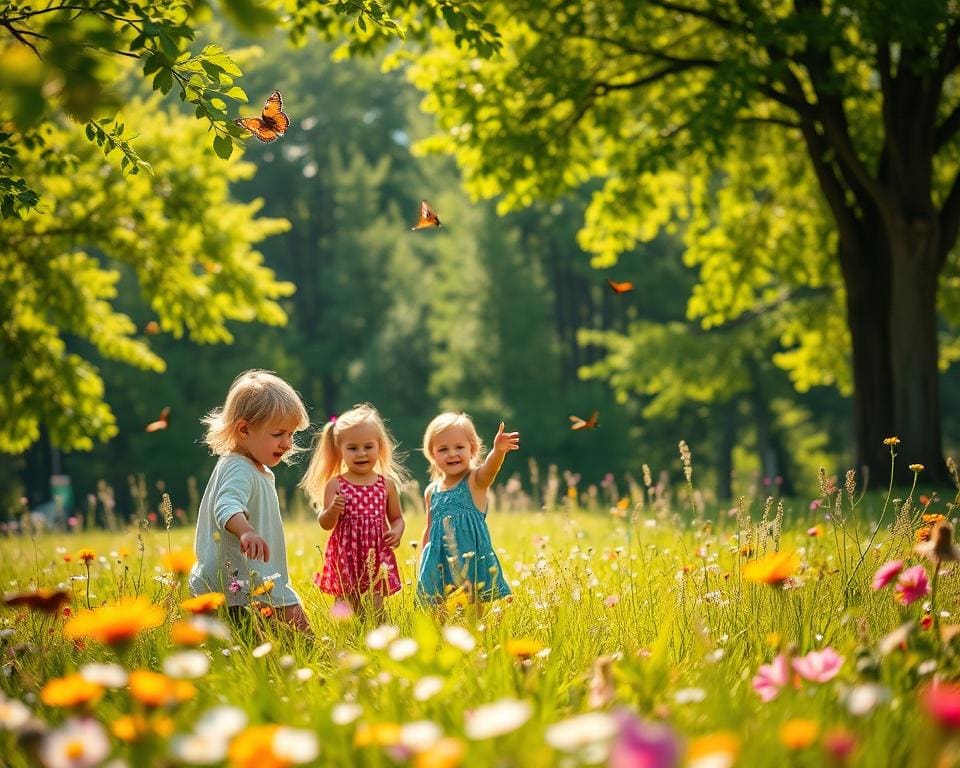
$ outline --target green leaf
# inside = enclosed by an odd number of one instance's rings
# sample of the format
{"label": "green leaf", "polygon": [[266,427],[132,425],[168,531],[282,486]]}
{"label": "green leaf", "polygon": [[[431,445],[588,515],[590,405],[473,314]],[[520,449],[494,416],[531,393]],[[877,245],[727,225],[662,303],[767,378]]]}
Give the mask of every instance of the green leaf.
{"label": "green leaf", "polygon": [[215,152],[221,159],[226,160],[230,158],[233,152],[233,142],[229,136],[224,136],[218,135],[214,137],[213,146]]}

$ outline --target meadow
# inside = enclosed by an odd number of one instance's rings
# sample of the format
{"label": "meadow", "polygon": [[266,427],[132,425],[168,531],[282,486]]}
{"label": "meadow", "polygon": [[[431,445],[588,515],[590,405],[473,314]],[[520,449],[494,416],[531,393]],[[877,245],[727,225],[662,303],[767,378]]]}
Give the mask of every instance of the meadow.
{"label": "meadow", "polygon": [[387,601],[383,622],[331,613],[331,600],[313,586],[326,535],[310,520],[289,520],[286,528],[291,575],[307,609],[316,636],[296,635],[270,619],[268,585],[241,622],[231,622],[214,600],[188,601],[183,575],[192,562],[192,527],[177,524],[168,507],[126,529],[11,534],[0,540],[0,575],[8,604],[0,609],[0,762],[9,766],[290,766],[608,766],[615,768],[762,766],[946,766],[960,764],[960,659],[957,550],[949,540],[960,497],[924,495],[921,469],[914,489],[864,495],[853,474],[820,478],[820,497],[801,500],[756,494],[727,509],[704,505],[689,475],[673,488],[647,479],[621,492],[613,481],[588,495],[571,486],[549,498],[529,499],[514,485],[501,489],[489,525],[515,595],[482,611],[455,593],[442,613],[415,604],[414,575],[423,514],[409,503],[406,534],[398,552],[405,588]]}

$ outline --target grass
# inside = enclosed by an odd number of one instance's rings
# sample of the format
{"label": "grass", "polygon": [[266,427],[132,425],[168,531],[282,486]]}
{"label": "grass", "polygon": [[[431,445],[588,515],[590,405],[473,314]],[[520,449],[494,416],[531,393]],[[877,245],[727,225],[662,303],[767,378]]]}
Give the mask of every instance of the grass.
{"label": "grass", "polygon": [[[912,507],[828,488],[819,510],[804,502],[753,501],[731,511],[691,508],[689,487],[672,500],[645,492],[631,502],[593,510],[492,512],[491,533],[516,594],[478,616],[471,607],[442,620],[414,604],[415,548],[424,518],[412,512],[398,556],[406,587],[386,602],[386,621],[405,642],[370,648],[371,621],[333,619],[330,599],[312,587],[326,534],[305,521],[286,527],[291,580],[302,596],[316,636],[296,635],[258,616],[222,641],[210,637],[201,647],[211,662],[184,700],[150,707],[124,687],[106,690],[96,702],[67,708],[42,702],[43,686],[92,662],[114,662],[126,669],[163,670],[164,660],[179,652],[169,637],[186,588],[160,565],[165,552],[192,547],[192,530],[185,528],[17,536],[0,540],[0,579],[8,593],[65,584],[71,592],[70,612],[101,605],[138,592],[163,607],[168,619],[123,649],[64,637],[64,618],[6,608],[0,612],[4,666],[0,686],[8,701],[0,706],[0,755],[13,768],[31,765],[36,745],[49,744],[67,719],[83,714],[104,724],[111,756],[135,767],[204,764],[186,757],[184,736],[197,733],[202,716],[216,706],[232,705],[247,714],[247,728],[233,739],[230,757],[210,751],[216,765],[289,765],[309,758],[311,764],[345,766],[518,766],[633,765],[852,766],[957,764],[957,721],[929,703],[923,693],[934,678],[949,682],[960,677],[960,645],[921,625],[931,595],[902,606],[889,588],[874,591],[870,582],[879,565],[897,557],[923,567],[932,580],[934,567],[912,551],[923,513],[949,513],[942,502],[921,510],[911,492]],[[817,683],[793,673],[774,699],[763,703],[752,683],[760,668],[782,653],[792,660],[830,647],[844,659],[837,675]],[[936,606],[941,632],[954,624],[960,585],[954,563],[944,563],[937,582]],[[775,552],[797,554],[796,571],[751,582],[749,563],[765,564]],[[667,747],[653,763],[616,761],[645,740],[677,741],[677,763]],[[476,647],[465,651],[447,638],[451,625],[465,628]],[[13,698],[29,709],[34,722],[27,726],[8,714]],[[885,636],[910,621],[902,643],[884,647]],[[284,725],[285,752],[261,724]],[[74,555],[83,546],[97,553],[88,570]],[[499,713],[477,708],[505,700],[521,702]],[[485,737],[472,730],[483,726],[502,733]],[[590,711],[601,715],[586,721],[570,719]],[[136,738],[123,728],[138,721]]]}

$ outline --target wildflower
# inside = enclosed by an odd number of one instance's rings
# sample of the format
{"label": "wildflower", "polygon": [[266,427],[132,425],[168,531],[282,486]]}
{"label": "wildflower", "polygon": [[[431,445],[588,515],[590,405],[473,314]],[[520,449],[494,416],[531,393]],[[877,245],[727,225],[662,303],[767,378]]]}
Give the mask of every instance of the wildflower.
{"label": "wildflower", "polygon": [[292,764],[297,765],[311,762],[315,760],[320,752],[317,737],[312,731],[281,726],[274,735],[271,746],[273,754],[280,766],[284,766]]}
{"label": "wildflower", "polygon": [[877,648],[881,656],[888,655],[898,648],[906,650],[907,646],[907,642],[913,629],[914,622],[910,621],[901,625],[890,632],[878,641]]}
{"label": "wildflower", "polygon": [[452,613],[456,612],[458,608],[464,607],[468,605],[470,601],[470,595],[466,585],[463,585],[453,590],[445,597],[444,602],[446,611]]}
{"label": "wildflower", "polygon": [[196,561],[196,557],[192,551],[182,550],[173,550],[165,554],[161,560],[164,569],[179,576],[188,574]]}
{"label": "wildflower", "polygon": [[521,638],[517,639],[510,639],[505,644],[505,649],[508,654],[513,656],[522,660],[527,659],[543,649],[544,645],[535,639],[527,638]]}
{"label": "wildflower", "polygon": [[272,643],[268,641],[258,646],[251,651],[251,655],[255,658],[261,658],[265,656],[270,653],[273,649]]}
{"label": "wildflower", "polygon": [[391,643],[388,650],[388,654],[393,661],[402,661],[414,655],[419,648],[417,641],[412,638],[400,638]]}
{"label": "wildflower", "polygon": [[925,596],[929,593],[930,589],[926,572],[923,566],[918,565],[908,569],[901,573],[894,588],[898,599],[903,605],[908,605]]}
{"label": "wildflower", "polygon": [[182,679],[192,679],[202,677],[210,670],[210,660],[206,654],[201,651],[193,650],[179,652],[166,657],[163,661],[163,672],[171,678]]}
{"label": "wildflower", "polygon": [[128,681],[128,675],[126,669],[118,664],[112,663],[88,663],[81,667],[80,674],[87,681],[106,688],[117,689],[124,687]]}
{"label": "wildflower", "polygon": [[466,747],[460,739],[450,737],[446,737],[441,739],[424,751],[417,755],[413,764],[414,768],[456,768],[462,763],[466,753]]}
{"label": "wildflower", "polygon": [[210,613],[216,610],[224,604],[226,599],[224,594],[219,592],[207,592],[181,602],[180,606],[183,611],[194,614],[201,614]]}
{"label": "wildflower", "polygon": [[246,713],[237,707],[229,706],[218,706],[206,711],[196,723],[195,730],[197,734],[211,734],[226,739],[230,739],[244,728],[248,721]]}
{"label": "wildflower", "polygon": [[800,564],[800,557],[794,552],[787,551],[771,553],[762,558],[746,563],[742,569],[742,575],[745,580],[758,583],[763,583],[773,586],[779,586],[795,573]]}
{"label": "wildflower", "polygon": [[603,602],[605,607],[611,608],[617,605],[620,601],[620,596],[615,594],[611,594],[606,597]]}
{"label": "wildflower", "polygon": [[145,734],[149,729],[149,725],[145,718],[141,715],[124,715],[111,723],[110,730],[115,737],[121,740],[129,743],[137,740]]}
{"label": "wildflower", "polygon": [[270,594],[275,586],[274,582],[271,580],[266,580],[251,591],[251,596],[255,597]]}
{"label": "wildflower", "polygon": [[93,549],[87,548],[82,548],[77,551],[76,556],[78,560],[82,560],[85,565],[89,565],[92,561],[96,559],[96,553]]}
{"label": "wildflower", "polygon": [[420,701],[424,701],[428,700],[440,692],[444,686],[444,679],[438,676],[425,676],[417,681],[413,687],[413,695],[415,700]]}
{"label": "wildflower", "polygon": [[893,436],[884,439],[882,444],[889,446],[894,445],[898,445],[900,442],[900,438]]}
{"label": "wildflower", "polygon": [[48,706],[59,707],[75,707],[94,703],[100,699],[104,691],[103,687],[86,679],[79,672],[59,678],[51,679],[46,683],[41,691],[41,701]]}
{"label": "wildflower", "polygon": [[509,733],[519,728],[526,723],[533,713],[532,706],[526,701],[505,698],[476,708],[465,713],[465,733],[471,740],[479,740],[491,738]]}
{"label": "wildflower", "polygon": [[814,721],[808,719],[796,718],[785,722],[779,731],[780,740],[788,749],[795,750],[805,749],[815,743],[819,730],[819,725]]}
{"label": "wildflower", "polygon": [[618,724],[614,717],[608,714],[595,712],[574,716],[549,726],[546,730],[544,736],[546,742],[555,749],[567,752],[578,752],[594,744],[606,742],[611,739],[618,732]]}
{"label": "wildflower", "polygon": [[769,664],[761,665],[752,681],[752,686],[763,702],[769,702],[777,697],[782,687],[790,681],[790,670],[787,658],[784,654],[780,654]]}
{"label": "wildflower", "polygon": [[944,562],[960,560],[960,548],[953,545],[952,540],[953,527],[947,520],[940,520],[933,525],[928,542],[917,544],[914,548],[917,553],[937,564]]}
{"label": "wildflower", "polygon": [[731,768],[734,764],[740,749],[740,740],[734,733],[727,731],[722,731],[700,737],[691,742],[687,751],[687,768]]}
{"label": "wildflower", "polygon": [[215,765],[223,762],[227,755],[228,739],[217,734],[207,733],[196,733],[175,737],[170,745],[171,753],[178,762],[193,765]]}
{"label": "wildflower", "polygon": [[86,638],[109,644],[120,644],[128,642],[143,631],[157,627],[163,623],[165,616],[164,610],[160,606],[152,604],[145,598],[125,598],[118,603],[91,610],[83,610],[65,624],[64,633],[69,639]]}
{"label": "wildflower", "polygon": [[363,723],[358,727],[354,735],[354,745],[361,747],[374,745],[379,746],[391,746],[399,743],[401,736],[401,727],[397,723]]}
{"label": "wildflower", "polygon": [[274,754],[273,749],[274,740],[281,726],[272,724],[251,726],[236,736],[230,744],[228,751],[229,763],[236,768],[279,768],[287,764],[279,761]]}
{"label": "wildflower", "polygon": [[819,538],[823,536],[824,530],[822,524],[817,524],[807,529],[806,534],[814,538]]}
{"label": "wildflower", "polygon": [[465,628],[455,625],[450,625],[443,628],[442,632],[443,636],[447,643],[457,648],[465,653],[471,652],[476,646],[476,640],[472,634]]}
{"label": "wildflower", "polygon": [[342,600],[335,600],[330,609],[331,618],[335,621],[340,622],[349,620],[354,617],[354,612],[351,606],[346,602]]}
{"label": "wildflower", "polygon": [[835,728],[823,734],[822,743],[825,751],[828,753],[835,763],[841,765],[845,763],[850,759],[857,747],[857,739],[855,733],[843,728]]}
{"label": "wildflower", "polygon": [[632,768],[636,766],[657,766],[657,768],[676,768],[679,764],[680,747],[676,735],[669,727],[644,721],[624,710],[616,714],[619,730],[611,746],[608,767],[613,768]]}
{"label": "wildflower", "polygon": [[929,685],[921,692],[921,700],[925,709],[942,728],[953,730],[960,729],[960,685],[953,683],[940,682]]}
{"label": "wildflower", "polygon": [[88,718],[67,720],[61,727],[46,734],[39,748],[40,760],[46,768],[90,768],[101,763],[110,752],[110,742],[105,730],[98,721]]}
{"label": "wildflower", "polygon": [[363,713],[362,707],[354,703],[339,703],[332,708],[331,713],[331,721],[338,725],[347,725],[358,719]]}
{"label": "wildflower", "polygon": [[918,473],[924,470],[924,465],[919,463],[913,463],[908,466],[908,469],[916,473]]}
{"label": "wildflower", "polygon": [[202,629],[197,623],[190,621],[178,621],[170,627],[171,640],[175,645],[194,646],[199,645],[207,639],[207,632]]}
{"label": "wildflower", "polygon": [[385,624],[376,628],[368,633],[365,640],[367,646],[374,650],[381,650],[385,648],[394,640],[398,637],[399,631],[397,627],[392,625]]}
{"label": "wildflower", "polygon": [[929,630],[933,624],[933,616],[929,612],[925,612],[922,617],[920,621],[920,626],[922,630]]}
{"label": "wildflower", "polygon": [[828,647],[820,651],[812,651],[803,657],[793,659],[792,664],[794,669],[800,676],[808,681],[822,683],[829,681],[839,673],[843,663],[843,658],[838,655],[834,649]]}
{"label": "wildflower", "polygon": [[7,699],[0,692],[0,731],[17,731],[24,726],[31,720],[32,714],[30,709],[18,699]]}
{"label": "wildflower", "polygon": [[162,674],[144,669],[138,669],[130,673],[130,688],[131,696],[146,706],[158,707],[187,701],[195,696],[196,690],[192,683],[184,680],[174,680]]}
{"label": "wildflower", "polygon": [[878,590],[887,586],[902,572],[904,565],[904,560],[894,560],[886,563],[878,569],[874,575],[872,584],[873,590]]}

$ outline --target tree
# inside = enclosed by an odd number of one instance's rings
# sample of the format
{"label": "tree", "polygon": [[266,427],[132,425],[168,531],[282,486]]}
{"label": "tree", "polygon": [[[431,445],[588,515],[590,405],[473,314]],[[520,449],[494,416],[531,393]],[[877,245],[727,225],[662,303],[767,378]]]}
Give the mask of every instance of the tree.
{"label": "tree", "polygon": [[[501,197],[503,211],[562,193],[596,177],[604,181],[586,213],[581,242],[605,265],[673,221],[687,221],[688,235],[699,237],[687,259],[701,267],[701,281],[687,308],[706,327],[761,311],[775,298],[802,288],[829,289],[831,274],[843,280],[833,310],[808,329],[783,328],[784,355],[776,359],[807,383],[853,382],[856,460],[878,478],[887,468],[883,438],[899,435],[912,461],[924,463],[933,479],[944,479],[938,375],[938,358],[937,311],[955,327],[960,315],[938,286],[956,274],[958,262],[954,248],[960,226],[960,166],[957,162],[960,99],[957,92],[960,16],[947,0],[824,3],[810,0],[774,5],[744,1],[663,0],[555,3],[530,0],[487,5],[488,19],[501,29],[504,55],[484,60],[455,52],[455,43],[440,29],[433,33],[434,51],[416,61],[409,76],[427,95],[423,106],[439,115],[442,131],[425,148],[455,153],[475,194]],[[836,315],[844,318],[852,356],[846,364],[828,335]]]}

